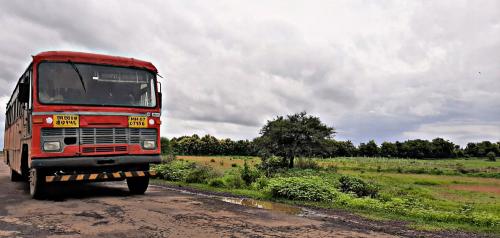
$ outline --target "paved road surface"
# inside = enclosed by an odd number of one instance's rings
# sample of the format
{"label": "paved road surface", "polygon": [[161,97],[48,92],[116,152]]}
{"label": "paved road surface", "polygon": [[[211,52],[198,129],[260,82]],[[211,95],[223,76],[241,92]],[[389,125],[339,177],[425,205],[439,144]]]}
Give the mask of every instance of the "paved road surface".
{"label": "paved road surface", "polygon": [[398,233],[398,229],[391,226],[369,225],[335,216],[325,217],[304,217],[227,203],[215,198],[185,193],[157,186],[150,187],[145,196],[129,196],[126,186],[123,182],[94,184],[73,184],[57,187],[58,190],[51,200],[32,200],[29,196],[27,184],[20,182],[10,182],[8,167],[0,162],[0,237],[164,237],[393,237],[385,232],[386,228],[391,234],[419,235],[411,233]]}

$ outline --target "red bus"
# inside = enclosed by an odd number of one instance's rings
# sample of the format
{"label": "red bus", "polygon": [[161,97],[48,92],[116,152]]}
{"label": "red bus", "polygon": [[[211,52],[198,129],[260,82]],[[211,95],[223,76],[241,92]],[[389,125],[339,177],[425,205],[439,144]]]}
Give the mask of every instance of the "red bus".
{"label": "red bus", "polygon": [[149,168],[150,164],[160,163],[160,121],[162,98],[160,86],[157,80],[157,70],[153,64],[137,59],[79,52],[49,51],[32,56],[32,61],[20,78],[7,105],[4,141],[4,161],[11,169],[11,181],[29,180],[31,197],[37,198],[47,195],[47,185],[71,181],[85,181],[89,182],[126,180],[130,192],[134,194],[143,194],[147,189],[150,177],[155,175]]}

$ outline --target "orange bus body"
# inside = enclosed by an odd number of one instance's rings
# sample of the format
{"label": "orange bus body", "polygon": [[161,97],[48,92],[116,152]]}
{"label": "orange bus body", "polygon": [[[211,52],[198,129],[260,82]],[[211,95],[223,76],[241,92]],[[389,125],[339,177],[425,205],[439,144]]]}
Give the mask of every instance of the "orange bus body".
{"label": "orange bus body", "polygon": [[[96,180],[123,179],[130,177],[128,172],[142,171],[141,175],[149,170],[149,163],[160,163],[160,134],[161,94],[156,80],[157,70],[153,64],[137,59],[78,52],[52,51],[35,55],[29,67],[21,77],[7,105],[4,141],[4,159],[11,169],[14,176],[28,178],[33,177],[32,170],[38,169],[38,173],[45,182],[55,178],[90,178],[92,174],[97,174]],[[81,103],[71,103],[65,104],[64,100],[73,100],[71,95],[64,98],[63,93],[73,93],[85,101],[95,99],[85,95],[92,93],[85,88],[85,84],[110,85],[110,95],[97,95],[101,98],[122,96],[119,88],[125,88],[130,91],[131,102],[145,101],[148,106],[124,105],[101,105]],[[57,77],[59,71],[71,76],[71,82],[65,82]],[[56,97],[44,96],[39,91],[39,87],[53,94],[60,93]],[[44,76],[44,81],[39,83],[39,71],[43,71],[52,76]],[[87,69],[85,76],[92,74],[92,77],[82,77],[81,69]],[[83,89],[78,88],[78,77],[73,75],[79,75]],[[53,85],[61,82],[69,87]],[[144,76],[133,78],[133,74]],[[134,97],[134,95],[140,95],[140,100]],[[139,90],[135,92],[127,86]],[[149,95],[147,91],[147,86],[151,89]],[[111,99],[118,103],[122,103],[117,99]],[[48,103],[42,100],[53,100]],[[106,92],[101,86],[99,90]],[[74,73],[67,71],[74,69]],[[48,98],[41,100],[41,96]],[[138,81],[147,79],[151,81]],[[113,96],[111,89],[115,90]]]}

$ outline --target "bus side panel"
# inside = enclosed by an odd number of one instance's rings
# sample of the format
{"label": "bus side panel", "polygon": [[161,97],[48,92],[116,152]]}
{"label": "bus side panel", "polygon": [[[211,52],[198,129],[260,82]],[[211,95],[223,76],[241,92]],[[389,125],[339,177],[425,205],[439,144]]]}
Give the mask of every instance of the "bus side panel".
{"label": "bus side panel", "polygon": [[8,151],[9,155],[9,167],[19,173],[21,173],[21,167],[22,147],[21,138],[24,133],[23,118],[19,118],[7,129],[6,134],[7,139],[6,140],[6,146],[5,146]]}

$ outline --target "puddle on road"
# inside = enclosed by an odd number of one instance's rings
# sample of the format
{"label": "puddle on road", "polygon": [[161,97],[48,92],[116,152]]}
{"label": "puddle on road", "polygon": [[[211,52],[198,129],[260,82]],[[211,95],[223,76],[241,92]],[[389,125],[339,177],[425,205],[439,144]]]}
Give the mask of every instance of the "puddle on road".
{"label": "puddle on road", "polygon": [[[156,187],[161,187],[159,188],[175,191],[186,194],[217,199],[221,201],[242,206],[255,208],[278,212],[304,217],[319,217],[323,218],[332,216],[324,214],[313,210],[275,202],[265,201],[247,198],[240,198],[220,196],[209,194],[188,191],[184,189],[181,189],[156,185]],[[335,216],[332,218],[336,218]]]}
{"label": "puddle on road", "polygon": [[229,203],[241,205],[243,206],[256,208],[268,210],[281,212],[293,215],[299,215],[303,212],[301,208],[288,205],[266,201],[244,198],[221,197],[220,196],[220,200]]}

